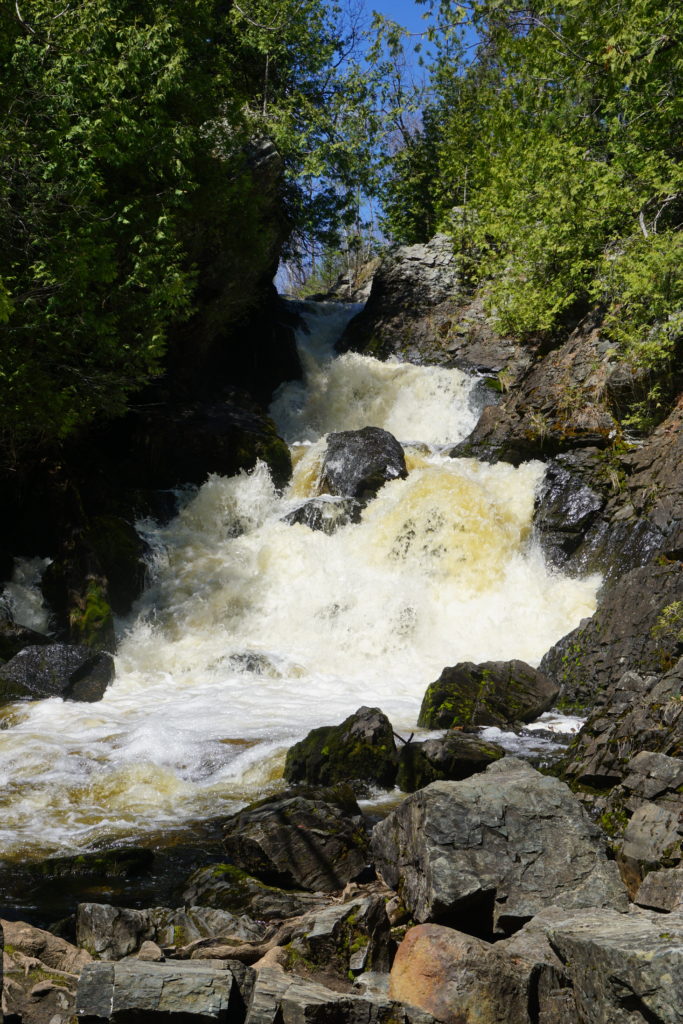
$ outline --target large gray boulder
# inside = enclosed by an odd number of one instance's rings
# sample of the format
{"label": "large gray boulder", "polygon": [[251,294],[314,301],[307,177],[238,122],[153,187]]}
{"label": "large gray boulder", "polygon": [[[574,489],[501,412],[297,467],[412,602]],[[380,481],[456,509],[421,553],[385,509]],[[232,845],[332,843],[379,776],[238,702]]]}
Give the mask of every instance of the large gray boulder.
{"label": "large gray boulder", "polygon": [[512,933],[543,908],[554,905],[570,908],[593,906],[626,907],[626,897],[615,863],[608,861],[599,832],[568,787],[557,779],[541,775],[522,760],[507,757],[489,766],[485,772],[461,782],[436,782],[407,798],[395,811],[375,826],[371,842],[377,869],[391,887],[398,890],[416,922],[443,923],[482,937]]}
{"label": "large gray boulder", "polygon": [[462,663],[444,669],[439,679],[429,686],[423,699],[417,725],[426,728],[462,728],[466,730],[484,726],[502,726],[515,722],[530,722],[549,709],[557,697],[560,690],[547,676],[522,661],[514,660],[508,662]]}
{"label": "large gray boulder", "polygon": [[76,1008],[78,1020],[83,1024],[128,1024],[134,1021],[148,1021],[163,1024],[179,1021],[197,1024],[222,1024],[243,1019],[245,997],[251,989],[251,973],[249,969],[231,961],[176,961],[172,963],[151,963],[139,961],[128,961],[121,963],[92,963],[85,968],[80,979],[77,993]]}
{"label": "large gray boulder", "polygon": [[330,433],[327,438],[327,446],[320,475],[320,488],[324,492],[364,502],[372,498],[387,481],[407,478],[407,470],[403,448],[393,435],[381,428],[368,426],[361,429]]}
{"label": "large gray boulder", "polygon": [[608,910],[595,909],[564,917],[558,915],[548,923],[547,934],[552,947],[571,974],[577,1021],[581,1024],[644,1024],[679,1024],[683,1005],[683,915],[671,912],[664,920],[656,913],[633,909],[627,916]]}
{"label": "large gray boulder", "polygon": [[34,699],[57,696],[67,700],[92,702],[100,700],[115,674],[114,661],[110,654],[102,651],[96,652],[84,645],[71,645],[58,643],[25,647],[0,669],[0,702],[21,699]]}
{"label": "large gray boulder", "polygon": [[663,912],[678,911],[683,913],[683,867],[679,866],[675,868],[662,869],[648,874],[638,889],[635,901],[639,906]]}
{"label": "large gray boulder", "polygon": [[237,867],[271,885],[315,891],[334,891],[340,889],[361,873],[368,861],[368,843],[362,814],[349,787],[338,787],[334,789],[291,790],[253,804],[229,818],[224,825],[224,846],[228,859]]}

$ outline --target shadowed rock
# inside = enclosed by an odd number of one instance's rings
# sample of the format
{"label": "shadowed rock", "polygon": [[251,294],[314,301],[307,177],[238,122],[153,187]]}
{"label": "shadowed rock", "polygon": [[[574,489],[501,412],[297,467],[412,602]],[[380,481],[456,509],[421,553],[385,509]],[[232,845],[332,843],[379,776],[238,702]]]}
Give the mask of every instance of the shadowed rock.
{"label": "shadowed rock", "polygon": [[388,431],[375,427],[366,427],[360,430],[329,433],[320,479],[320,486],[323,491],[364,502],[372,498],[386,482],[407,477],[407,470],[402,446]]}

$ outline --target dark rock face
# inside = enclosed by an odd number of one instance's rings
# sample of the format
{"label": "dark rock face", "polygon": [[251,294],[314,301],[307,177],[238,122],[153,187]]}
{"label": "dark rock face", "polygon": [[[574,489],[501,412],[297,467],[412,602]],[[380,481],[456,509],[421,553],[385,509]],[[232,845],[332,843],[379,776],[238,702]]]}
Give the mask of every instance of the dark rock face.
{"label": "dark rock face", "polygon": [[361,814],[350,789],[290,790],[252,805],[228,819],[225,826],[224,845],[229,860],[238,867],[271,885],[315,891],[332,891],[342,888],[365,868],[368,857],[368,843]]}
{"label": "dark rock face", "polygon": [[31,699],[59,696],[64,699],[91,702],[100,700],[114,677],[114,663],[110,653],[94,652],[88,647],[62,644],[48,644],[43,646],[33,646],[25,648],[0,669],[0,699],[7,701],[25,698]]}
{"label": "dark rock face", "polygon": [[375,496],[378,490],[388,481],[407,477],[407,471],[403,449],[399,443],[388,431],[374,427],[366,427],[360,430],[329,433],[321,472],[320,485],[323,491],[364,502]]}
{"label": "dark rock face", "polygon": [[181,898],[187,906],[211,907],[228,911],[234,914],[246,914],[257,920],[279,920],[302,915],[313,909],[317,909],[328,905],[329,897],[298,891],[280,889],[266,884],[229,864],[216,864],[199,868],[187,881]]}
{"label": "dark rock face", "polygon": [[481,301],[464,293],[459,281],[451,240],[446,235],[438,235],[424,245],[403,246],[393,249],[375,270],[371,291],[364,310],[350,322],[339,346],[341,351],[356,350],[384,360],[393,355],[412,362],[457,367],[463,370],[494,373],[504,370],[510,380],[531,360],[530,348],[518,345],[497,333],[485,313]]}
{"label": "dark rock face", "polygon": [[[581,545],[588,530],[605,506],[606,502],[604,495],[584,482],[586,466],[584,452],[563,454],[548,463],[544,479],[536,498],[534,526],[546,558],[554,566],[563,566]],[[592,449],[593,462],[600,466],[600,453]]]}
{"label": "dark rock face", "polygon": [[456,731],[449,731],[443,738],[430,740],[420,743],[409,742],[399,750],[399,763],[396,785],[404,792],[412,793],[435,781],[460,781],[484,770],[490,764],[503,757],[505,752],[502,747]]}
{"label": "dark rock face", "polygon": [[290,783],[301,782],[311,785],[329,786],[340,782],[349,783],[357,794],[364,795],[373,784],[387,789],[394,785],[397,768],[397,756],[392,727],[387,717],[377,708],[362,707],[338,726],[322,727],[311,731],[306,738],[288,750],[283,777]]}
{"label": "dark rock face", "polygon": [[592,314],[573,332],[564,344],[535,362],[500,405],[487,407],[473,433],[452,451],[452,455],[467,455],[494,462],[501,460],[517,465],[527,459],[547,456],[588,446],[604,448],[619,434],[619,427],[610,410],[606,388],[611,375],[617,368],[612,346],[602,340],[598,319]]}
{"label": "dark rock face", "polygon": [[129,419],[128,456],[124,471],[131,485],[164,489],[189,483],[202,484],[210,473],[229,476],[243,469],[252,469],[259,459],[267,464],[277,486],[285,486],[291,474],[291,461],[288,448],[278,436],[274,424],[247,396],[233,388],[215,396],[211,403],[195,402],[179,403]]}
{"label": "dark rock face", "polygon": [[541,661],[540,669],[560,687],[563,700],[588,705],[592,704],[601,691],[614,682],[628,669],[640,673],[658,673],[675,663],[683,648],[677,616],[678,603],[683,599],[683,565],[676,561],[662,564],[653,564],[633,570],[605,589],[596,614],[553,646]]}
{"label": "dark rock face", "polygon": [[551,707],[559,692],[558,687],[545,675],[523,662],[514,660],[509,662],[489,662],[476,665],[468,662],[444,669],[439,679],[430,685],[425,694],[417,724],[425,728],[459,728],[470,729],[482,726],[499,726],[515,722],[530,722]]}
{"label": "dark rock face", "polygon": [[579,784],[607,791],[622,782],[629,773],[628,766],[640,751],[648,751],[676,758],[683,756],[683,703],[680,699],[683,683],[683,662],[679,662],[671,671],[663,676],[644,677],[627,671],[601,694],[601,705],[594,710],[579,734],[570,746],[563,763],[564,776]]}
{"label": "dark rock face", "polygon": [[398,890],[416,921],[450,924],[482,937],[513,932],[545,907],[626,906],[626,897],[615,865],[608,861],[597,830],[567,786],[556,779],[541,775],[528,765],[514,758],[505,758],[490,766],[484,773],[461,782],[436,782],[407,798],[400,807],[375,827],[371,842],[377,868],[387,883]]}

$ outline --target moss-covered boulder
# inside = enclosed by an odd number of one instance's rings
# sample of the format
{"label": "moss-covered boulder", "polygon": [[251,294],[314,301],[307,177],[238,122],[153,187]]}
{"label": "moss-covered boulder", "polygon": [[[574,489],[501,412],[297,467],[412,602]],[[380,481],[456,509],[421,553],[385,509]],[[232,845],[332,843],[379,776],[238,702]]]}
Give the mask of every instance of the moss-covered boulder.
{"label": "moss-covered boulder", "polygon": [[524,662],[514,660],[507,662],[487,662],[476,665],[468,662],[445,668],[439,679],[428,687],[423,700],[418,721],[419,726],[426,728],[455,728],[468,730],[484,726],[503,726],[517,722],[531,722],[552,706],[559,693],[559,688],[544,675]]}
{"label": "moss-covered boulder", "polygon": [[201,906],[224,910],[234,914],[247,914],[257,920],[279,920],[300,916],[311,910],[326,906],[331,902],[329,896],[279,888],[265,883],[231,864],[219,863],[203,866],[195,871],[186,881],[181,898],[184,906]]}
{"label": "moss-covered boulder", "polygon": [[339,725],[322,727],[311,731],[306,738],[292,747],[287,754],[284,772],[285,779],[290,783],[303,782],[309,785],[333,785],[341,782],[350,784],[357,795],[364,795],[372,785],[384,788],[393,788],[397,769],[397,755],[392,725],[380,709],[363,706]]}
{"label": "moss-covered boulder", "polygon": [[465,735],[457,731],[449,731],[444,737],[419,743],[410,742],[403,746],[399,753],[399,765],[396,783],[403,792],[412,793],[435,781],[459,781],[485,769],[488,765],[504,756],[505,750],[495,743],[490,743],[476,737]]}

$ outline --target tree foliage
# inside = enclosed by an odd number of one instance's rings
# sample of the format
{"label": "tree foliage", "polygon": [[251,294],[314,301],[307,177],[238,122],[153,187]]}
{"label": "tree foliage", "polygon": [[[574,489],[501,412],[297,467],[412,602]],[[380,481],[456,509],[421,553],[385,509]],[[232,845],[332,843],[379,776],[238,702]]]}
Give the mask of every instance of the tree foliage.
{"label": "tree foliage", "polygon": [[504,331],[551,333],[590,301],[606,305],[606,330],[626,355],[659,378],[673,369],[681,335],[681,229],[683,217],[683,8],[674,0],[567,0],[512,3],[502,0],[460,3],[427,2],[437,54],[432,71],[433,96],[420,136],[396,158],[387,186],[388,227],[397,239],[411,241],[434,225],[406,219],[406,209],[434,208],[438,226],[452,231],[465,271],[485,288],[488,300]]}
{"label": "tree foliage", "polygon": [[286,170],[285,217],[302,230],[329,234],[344,209],[362,160],[363,117],[349,117],[352,104],[361,109],[364,85],[350,59],[357,30],[353,19],[321,0],[87,0],[23,0],[0,24],[0,160],[4,169],[0,183],[0,389],[0,448],[10,460],[36,445],[55,444],[96,417],[123,413],[133,393],[160,370],[169,331],[193,312],[201,269],[230,247],[236,259],[254,257],[273,229],[263,221],[264,198],[254,186],[249,160],[254,141],[269,139],[277,146]]}

